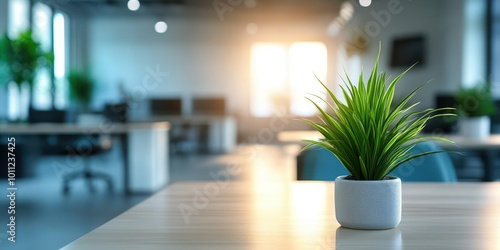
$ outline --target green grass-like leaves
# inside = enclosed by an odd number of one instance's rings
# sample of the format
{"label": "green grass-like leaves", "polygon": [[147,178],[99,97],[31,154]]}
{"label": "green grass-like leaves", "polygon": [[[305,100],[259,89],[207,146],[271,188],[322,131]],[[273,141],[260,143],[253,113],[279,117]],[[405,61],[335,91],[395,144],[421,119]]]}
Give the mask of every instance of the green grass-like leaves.
{"label": "green grass-like leaves", "polygon": [[380,49],[372,72],[366,83],[361,73],[358,81],[358,85],[354,85],[346,73],[345,87],[340,86],[346,101],[342,103],[327,86],[318,79],[333,101],[333,104],[315,94],[314,97],[327,104],[328,108],[324,111],[312,98],[307,98],[318,109],[321,122],[316,122],[309,120],[304,121],[321,133],[325,137],[318,141],[306,140],[309,144],[306,148],[316,145],[324,148],[333,153],[350,173],[353,180],[382,180],[391,172],[401,165],[418,157],[441,152],[435,151],[412,155],[408,151],[418,143],[430,140],[439,140],[450,141],[437,137],[423,137],[419,135],[428,120],[441,116],[453,116],[453,108],[427,109],[419,111],[412,111],[419,103],[408,103],[418,89],[426,84],[420,86],[412,91],[398,103],[391,108],[395,93],[395,88],[398,82],[409,69],[399,75],[389,83],[385,72],[378,73]]}

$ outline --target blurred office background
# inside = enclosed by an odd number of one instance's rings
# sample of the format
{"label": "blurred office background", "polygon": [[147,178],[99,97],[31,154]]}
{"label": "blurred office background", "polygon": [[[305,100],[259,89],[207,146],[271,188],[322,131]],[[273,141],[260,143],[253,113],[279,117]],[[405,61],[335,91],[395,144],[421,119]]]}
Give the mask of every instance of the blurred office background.
{"label": "blurred office background", "polygon": [[[7,235],[0,233],[0,249],[54,249],[64,246],[151,195],[155,191],[126,193],[122,180],[125,174],[123,167],[133,149],[126,151],[132,142],[104,133],[73,134],[45,133],[26,135],[7,128],[35,124],[88,124],[93,122],[103,126],[109,122],[124,124],[170,121],[171,126],[165,151],[167,165],[157,167],[167,172],[168,182],[214,180],[214,175],[231,164],[243,165],[243,173],[231,179],[260,181],[295,180],[295,157],[300,149],[300,143],[282,143],[277,136],[281,131],[297,131],[311,129],[298,118],[315,118],[316,110],[304,97],[310,93],[325,96],[314,75],[338,92],[345,72],[355,80],[363,68],[370,69],[381,44],[380,67],[394,77],[416,62],[416,66],[402,79],[397,90],[396,100],[419,85],[431,80],[413,99],[422,103],[417,108],[456,106],[455,95],[460,88],[487,83],[493,99],[500,97],[500,3],[493,0],[337,0],[242,0],[237,1],[165,0],[0,0],[0,32],[12,40],[29,33],[39,45],[37,62],[41,65],[35,70],[32,83],[16,83],[8,71],[20,65],[0,64],[0,153],[7,154],[7,137],[16,136],[18,196],[18,243],[7,242]],[[460,181],[484,181],[486,163],[498,167],[496,157],[485,163],[476,151],[452,157]],[[85,138],[93,142],[91,151],[76,165],[67,148]],[[457,133],[457,120],[439,120],[426,127],[426,133]],[[499,132],[500,116],[494,113],[490,115],[491,134]],[[102,174],[88,183],[86,178],[98,172]],[[0,207],[7,207],[7,200],[1,198]],[[492,172],[488,180],[496,180],[498,175]],[[1,176],[6,177],[8,171],[3,166]],[[86,173],[72,176],[71,172],[86,171]],[[4,166],[7,160],[0,157]]]}

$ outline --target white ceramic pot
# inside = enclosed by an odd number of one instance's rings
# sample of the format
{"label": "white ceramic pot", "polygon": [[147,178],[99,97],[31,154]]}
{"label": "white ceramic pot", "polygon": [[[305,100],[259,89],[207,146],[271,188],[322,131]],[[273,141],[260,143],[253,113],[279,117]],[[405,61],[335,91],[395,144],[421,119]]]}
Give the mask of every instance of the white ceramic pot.
{"label": "white ceramic pot", "polygon": [[355,229],[388,229],[396,227],[401,222],[401,208],[402,204],[401,200],[401,180],[396,177],[390,177],[386,180],[376,181],[363,181],[346,179],[347,176],[338,176],[335,181],[335,205],[336,219],[343,227]]}
{"label": "white ceramic pot", "polygon": [[459,126],[459,131],[460,135],[470,138],[474,138],[481,139],[487,138],[490,134],[490,128],[491,124],[490,119],[488,116],[482,116],[480,117],[469,117],[460,119]]}

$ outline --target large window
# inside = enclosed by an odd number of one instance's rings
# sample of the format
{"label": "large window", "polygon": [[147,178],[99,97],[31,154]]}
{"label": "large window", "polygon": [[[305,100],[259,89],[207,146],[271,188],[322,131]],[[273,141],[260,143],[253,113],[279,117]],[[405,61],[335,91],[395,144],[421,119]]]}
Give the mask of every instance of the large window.
{"label": "large window", "polygon": [[60,13],[56,13],[53,18],[53,22],[54,34],[53,38],[54,44],[53,48],[54,54],[54,68],[55,84],[54,103],[55,107],[60,109],[64,108],[67,104],[67,96],[66,79],[65,81],[66,73],[66,60],[67,62],[66,53],[66,35],[67,19],[64,14]]}
{"label": "large window", "polygon": [[[40,3],[34,3],[32,10],[32,27],[34,39],[36,39],[40,44],[43,51],[50,51],[52,48],[52,10],[47,5]],[[52,105],[51,87],[51,68],[39,68],[34,79],[32,104],[35,109],[50,109]]]}
{"label": "large window", "polygon": [[30,28],[29,22],[30,0],[10,0],[9,3],[8,31],[9,37],[13,38],[18,36],[22,32]]}
{"label": "large window", "polygon": [[[20,33],[29,29],[33,30],[33,36],[41,45],[42,50],[46,52],[50,51],[54,51],[54,76],[51,68],[40,68],[36,74],[33,85],[32,100],[32,106],[36,109],[49,109],[53,107],[60,109],[65,108],[67,101],[67,97],[65,84],[66,69],[66,38],[67,18],[60,12],[53,13],[52,9],[47,5],[40,2],[36,2],[30,7],[30,0],[9,0],[9,8],[8,33],[11,38],[17,37]],[[9,99],[12,103],[9,106],[9,115],[14,117],[17,112],[15,103],[17,103],[16,98],[14,97]],[[30,23],[30,10],[31,12],[31,26]]]}
{"label": "large window", "polygon": [[488,71],[494,94],[497,99],[500,99],[500,1],[490,1],[490,16],[489,43],[489,67]]}
{"label": "large window", "polygon": [[[29,0],[9,0],[8,15],[8,23],[7,32],[9,37],[12,38],[18,37],[20,33],[30,28],[29,19],[30,4]],[[20,95],[15,84],[11,82],[8,86],[9,102],[7,114],[8,119],[13,120],[17,119],[20,116],[25,116],[19,108],[19,98],[28,98],[28,95]],[[23,89],[23,92],[27,92],[27,89]]]}
{"label": "large window", "polygon": [[314,106],[308,102],[306,98],[307,94],[315,94],[325,98],[325,93],[321,91],[321,86],[315,78],[315,74],[322,81],[326,83],[327,61],[327,50],[325,44],[318,42],[299,42],[290,44],[270,43],[255,43],[251,49],[252,94],[251,103],[251,111],[254,116],[261,117],[266,117],[271,116],[276,109],[285,109],[293,114],[301,116],[313,116],[316,112]]}

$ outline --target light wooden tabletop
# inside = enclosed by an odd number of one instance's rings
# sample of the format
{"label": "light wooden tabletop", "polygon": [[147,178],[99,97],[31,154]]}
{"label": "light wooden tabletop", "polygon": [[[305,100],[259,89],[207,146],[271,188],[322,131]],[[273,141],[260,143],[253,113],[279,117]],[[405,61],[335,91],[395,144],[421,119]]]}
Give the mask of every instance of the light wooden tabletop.
{"label": "light wooden tabletop", "polygon": [[281,183],[237,182],[229,181],[229,183],[221,182],[218,186],[215,182],[197,183],[179,183],[171,186],[67,246],[62,249],[280,249],[439,249],[500,249],[500,183],[418,184],[403,184],[403,212],[401,224],[396,229],[377,231],[364,231],[341,228],[335,219],[334,204],[334,184],[326,182],[301,182]]}

